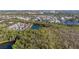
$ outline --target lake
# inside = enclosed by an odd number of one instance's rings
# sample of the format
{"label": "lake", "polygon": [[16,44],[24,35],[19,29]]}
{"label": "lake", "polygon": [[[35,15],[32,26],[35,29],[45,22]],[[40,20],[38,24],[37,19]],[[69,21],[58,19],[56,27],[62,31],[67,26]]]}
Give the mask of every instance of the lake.
{"label": "lake", "polygon": [[68,25],[79,25],[79,21],[74,20],[74,21],[67,20],[63,22],[63,24]]}

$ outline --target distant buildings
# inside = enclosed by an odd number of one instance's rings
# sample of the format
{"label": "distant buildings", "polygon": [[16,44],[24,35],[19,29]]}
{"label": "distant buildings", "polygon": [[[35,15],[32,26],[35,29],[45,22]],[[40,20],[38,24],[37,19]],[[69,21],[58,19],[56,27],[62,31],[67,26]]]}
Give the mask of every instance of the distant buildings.
{"label": "distant buildings", "polygon": [[28,28],[29,26],[30,28],[30,24],[21,23],[17,23],[15,24],[14,24],[8,27],[9,29],[16,30],[23,30]]}
{"label": "distant buildings", "polygon": [[[2,15],[0,14],[0,23],[5,21],[5,20],[12,19],[14,20],[14,19],[17,19],[17,20],[26,20],[26,21],[29,21],[30,20],[31,21],[49,22],[49,23],[62,23],[63,25],[64,23],[67,19],[73,19],[73,18],[75,19],[76,18],[76,20],[79,20],[77,19],[78,18],[78,16],[75,17],[75,16],[68,16],[68,15],[57,15],[57,14],[55,15],[55,13],[59,13],[55,11],[40,11],[38,12],[38,11],[29,11],[25,13],[25,16],[23,12],[22,15],[20,14],[20,15],[17,15],[17,13],[16,14],[8,15],[8,14],[4,14],[4,15]],[[22,27],[25,26],[25,25],[22,24],[22,25],[21,24],[17,24],[17,25],[15,24],[9,28],[11,28],[13,27],[17,29],[16,27],[18,26],[22,26],[21,29]],[[9,22],[9,24],[13,24],[12,22]],[[28,14],[30,14],[29,16]],[[51,15],[52,12],[52,15]],[[46,14],[47,13],[47,15]],[[54,13],[54,14],[53,14]],[[23,25],[23,26],[22,26]],[[26,25],[27,26],[27,25]]]}

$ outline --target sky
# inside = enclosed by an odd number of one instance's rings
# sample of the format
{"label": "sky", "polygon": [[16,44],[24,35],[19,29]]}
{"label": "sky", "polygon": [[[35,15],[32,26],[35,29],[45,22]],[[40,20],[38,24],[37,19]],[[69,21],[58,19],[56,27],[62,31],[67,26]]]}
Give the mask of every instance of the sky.
{"label": "sky", "polygon": [[79,10],[79,6],[78,8],[79,4],[79,0],[0,0],[0,10]]}

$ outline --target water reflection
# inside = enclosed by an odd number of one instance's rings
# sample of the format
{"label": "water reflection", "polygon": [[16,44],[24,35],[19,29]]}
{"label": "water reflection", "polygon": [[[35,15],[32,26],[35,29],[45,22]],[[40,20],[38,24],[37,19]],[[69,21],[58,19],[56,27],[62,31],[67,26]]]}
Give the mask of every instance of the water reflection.
{"label": "water reflection", "polygon": [[12,45],[16,42],[14,41],[10,41],[12,42],[8,42],[0,44],[0,49],[12,49]]}
{"label": "water reflection", "polygon": [[67,20],[63,22],[65,25],[79,25],[79,21],[73,20],[74,21],[68,20]]}

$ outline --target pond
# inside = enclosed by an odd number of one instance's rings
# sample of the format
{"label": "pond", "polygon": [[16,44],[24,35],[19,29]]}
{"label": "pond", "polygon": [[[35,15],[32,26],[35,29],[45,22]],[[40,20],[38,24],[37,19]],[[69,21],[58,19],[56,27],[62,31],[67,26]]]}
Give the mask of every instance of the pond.
{"label": "pond", "polygon": [[33,29],[37,29],[37,30],[41,28],[41,26],[37,24],[33,24],[31,28]]}
{"label": "pond", "polygon": [[0,49],[12,49],[12,45],[16,42],[14,41],[10,41],[12,42],[8,42],[0,44]]}

